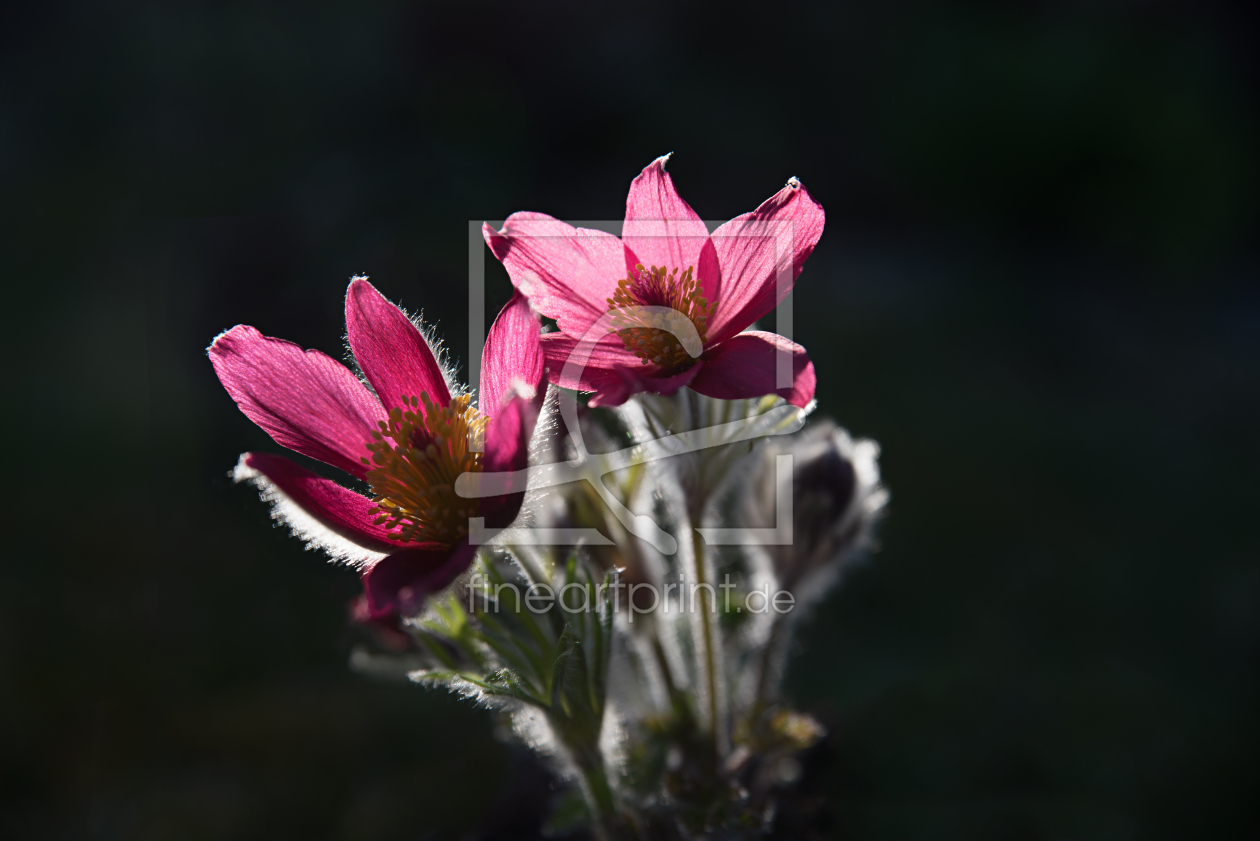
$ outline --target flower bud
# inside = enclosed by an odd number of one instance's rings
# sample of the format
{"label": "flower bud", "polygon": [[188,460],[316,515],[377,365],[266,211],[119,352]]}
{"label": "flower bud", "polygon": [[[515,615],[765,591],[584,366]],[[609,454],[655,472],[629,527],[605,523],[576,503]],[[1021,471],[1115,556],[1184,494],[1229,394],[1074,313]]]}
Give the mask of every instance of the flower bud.
{"label": "flower bud", "polygon": [[[766,547],[779,586],[794,593],[800,602],[817,600],[831,586],[844,566],[870,547],[874,525],[889,497],[879,480],[878,444],[865,438],[854,441],[847,432],[825,418],[792,435],[773,439],[760,455],[753,472],[744,501],[749,524],[774,523],[778,483],[792,482],[792,544]],[[776,470],[777,456],[790,453],[793,457],[790,476]]]}

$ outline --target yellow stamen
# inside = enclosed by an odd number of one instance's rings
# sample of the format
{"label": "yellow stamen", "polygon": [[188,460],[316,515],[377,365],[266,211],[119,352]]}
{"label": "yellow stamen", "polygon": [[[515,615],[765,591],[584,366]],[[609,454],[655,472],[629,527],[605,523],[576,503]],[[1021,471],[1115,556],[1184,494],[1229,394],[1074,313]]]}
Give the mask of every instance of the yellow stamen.
{"label": "yellow stamen", "polygon": [[455,479],[464,472],[481,472],[483,454],[469,451],[470,432],[476,442],[483,440],[486,418],[470,405],[470,395],[455,396],[445,408],[433,402],[425,392],[419,397],[403,398],[405,407],[391,409],[387,421],[379,421],[380,430],[373,433],[374,441],[366,445],[372,457],[360,459],[370,468],[365,476],[372,487],[376,523],[390,529],[399,528],[395,538],[401,541],[433,541],[448,547],[467,534],[467,520],[478,512],[476,500],[462,498],[454,492]]}
{"label": "yellow stamen", "polygon": [[[646,364],[655,364],[667,373],[677,373],[689,367],[695,361],[674,334],[680,323],[691,322],[703,343],[706,336],[706,323],[715,302],[707,301],[689,266],[680,276],[677,270],[654,266],[647,270],[639,263],[628,276],[620,280],[613,296],[607,299],[610,312],[614,312],[612,332],[618,333],[626,350],[632,352]],[[620,312],[626,308],[640,306],[666,307],[674,311],[667,314],[642,315]]]}

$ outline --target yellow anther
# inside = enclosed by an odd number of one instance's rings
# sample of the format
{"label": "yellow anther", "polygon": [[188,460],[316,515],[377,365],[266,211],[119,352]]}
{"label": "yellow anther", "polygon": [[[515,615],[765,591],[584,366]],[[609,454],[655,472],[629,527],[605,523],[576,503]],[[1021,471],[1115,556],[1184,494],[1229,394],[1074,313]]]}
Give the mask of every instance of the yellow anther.
{"label": "yellow anther", "polygon": [[[680,276],[677,270],[654,266],[649,269],[640,264],[626,277],[620,280],[612,296],[607,299],[613,331],[619,335],[626,350],[631,351],[646,364],[656,364],[666,373],[677,373],[689,367],[695,361],[675,335],[689,319],[703,344],[706,337],[706,324],[714,302],[707,301],[689,266]],[[643,306],[667,307],[674,311],[668,314],[655,313],[647,315],[625,312],[626,308]]]}
{"label": "yellow anther", "polygon": [[478,511],[475,500],[461,498],[454,491],[455,479],[464,472],[480,472],[482,454],[469,450],[469,437],[476,441],[483,440],[486,418],[471,406],[468,394],[456,397],[445,407],[432,402],[425,392],[419,397],[403,398],[408,407],[390,409],[388,424],[382,420],[374,441],[367,445],[373,466],[365,475],[373,490],[375,523],[391,530],[398,529],[394,536],[401,541],[433,542],[446,546],[453,545],[467,533],[467,519]]}

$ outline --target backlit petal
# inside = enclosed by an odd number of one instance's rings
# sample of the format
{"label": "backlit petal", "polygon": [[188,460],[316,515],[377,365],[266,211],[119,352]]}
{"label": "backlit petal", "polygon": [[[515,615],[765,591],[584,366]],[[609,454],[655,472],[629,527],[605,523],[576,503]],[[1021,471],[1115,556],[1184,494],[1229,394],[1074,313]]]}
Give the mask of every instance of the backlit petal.
{"label": "backlit petal", "polygon": [[716,310],[709,323],[709,342],[717,343],[736,335],[772,310],[790,291],[823,231],[825,218],[823,209],[794,178],[789,184],[753,211],[730,220],[713,232],[712,238],[720,265],[720,282],[713,295],[717,302]]}
{"label": "backlit petal", "polygon": [[479,407],[481,412],[492,417],[515,397],[524,397],[530,400],[542,396],[545,364],[540,344],[540,321],[530,310],[529,303],[518,290],[495,320],[487,336],[482,356]]}
{"label": "backlit petal", "polygon": [[387,300],[366,279],[356,278],[348,287],[346,299],[346,319],[348,340],[357,362],[386,409],[403,405],[403,398],[419,397],[423,391],[434,402],[444,406],[450,403],[450,394],[445,378],[432,350],[418,329],[399,308]]}
{"label": "backlit petal", "polygon": [[[655,160],[633,180],[628,194],[622,240],[633,253],[635,260],[647,267],[658,266],[682,272],[693,266],[703,287],[707,276],[716,268],[712,260],[701,260],[701,253],[709,239],[708,230],[697,214],[678,194],[666,169],[667,155]],[[634,262],[628,260],[627,270],[633,268]]]}
{"label": "backlit petal", "polygon": [[509,217],[501,231],[496,232],[488,224],[483,226],[483,235],[493,254],[505,267],[515,287],[527,297],[536,311],[556,320],[561,330],[580,335],[608,309],[607,301],[620,279],[626,276],[625,249],[619,239],[605,232],[573,227],[542,213],[520,212]]}
{"label": "backlit petal", "polygon": [[382,527],[375,525],[372,500],[301,467],[283,456],[263,453],[245,453],[232,474],[235,481],[249,481],[258,488],[264,500],[273,505],[273,517],[283,522],[310,547],[325,551],[335,560],[366,566],[400,547]]}
{"label": "backlit petal", "polygon": [[[803,347],[777,334],[750,330],[722,343],[710,353],[706,353],[704,367],[689,385],[694,391],[712,397],[729,400],[760,397],[769,394],[777,394],[795,406],[804,407],[813,399],[816,383],[814,367]],[[792,382],[788,387],[777,387],[778,356],[780,352],[790,354]]]}
{"label": "backlit petal", "polygon": [[366,446],[378,421],[386,416],[379,403],[348,368],[315,349],[305,351],[291,342],[265,336],[253,327],[239,325],[218,336],[207,351],[218,378],[246,416],[271,435],[278,444],[363,478],[366,469],[359,459],[367,454]]}

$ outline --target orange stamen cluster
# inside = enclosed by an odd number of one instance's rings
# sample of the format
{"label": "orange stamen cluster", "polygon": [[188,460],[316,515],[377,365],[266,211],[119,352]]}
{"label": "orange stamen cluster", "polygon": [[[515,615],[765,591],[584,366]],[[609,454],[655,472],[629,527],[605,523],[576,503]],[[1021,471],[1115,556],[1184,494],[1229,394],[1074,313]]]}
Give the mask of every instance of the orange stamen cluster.
{"label": "orange stamen cluster", "polygon": [[[679,276],[678,269],[667,270],[656,266],[646,269],[639,263],[628,276],[620,280],[613,296],[607,299],[609,311],[614,313],[611,332],[617,332],[626,349],[640,358],[644,364],[654,364],[670,373],[685,370],[694,360],[669,328],[677,329],[680,323],[691,322],[703,343],[706,337],[706,324],[714,303],[707,300],[690,266]],[[668,314],[632,314],[620,312],[626,308],[640,306],[664,307],[673,310]]]}
{"label": "orange stamen cluster", "polygon": [[366,475],[373,492],[375,523],[390,529],[399,528],[396,540],[434,542],[447,546],[453,545],[467,533],[468,518],[477,514],[477,500],[459,497],[453,488],[456,478],[466,472],[481,472],[483,454],[469,450],[469,438],[482,441],[487,418],[471,407],[469,395],[455,396],[447,407],[431,402],[426,392],[419,397],[404,398],[404,407],[390,409],[388,421],[379,421],[380,430],[373,432],[374,441],[367,445],[372,460],[360,459],[370,467]]}

